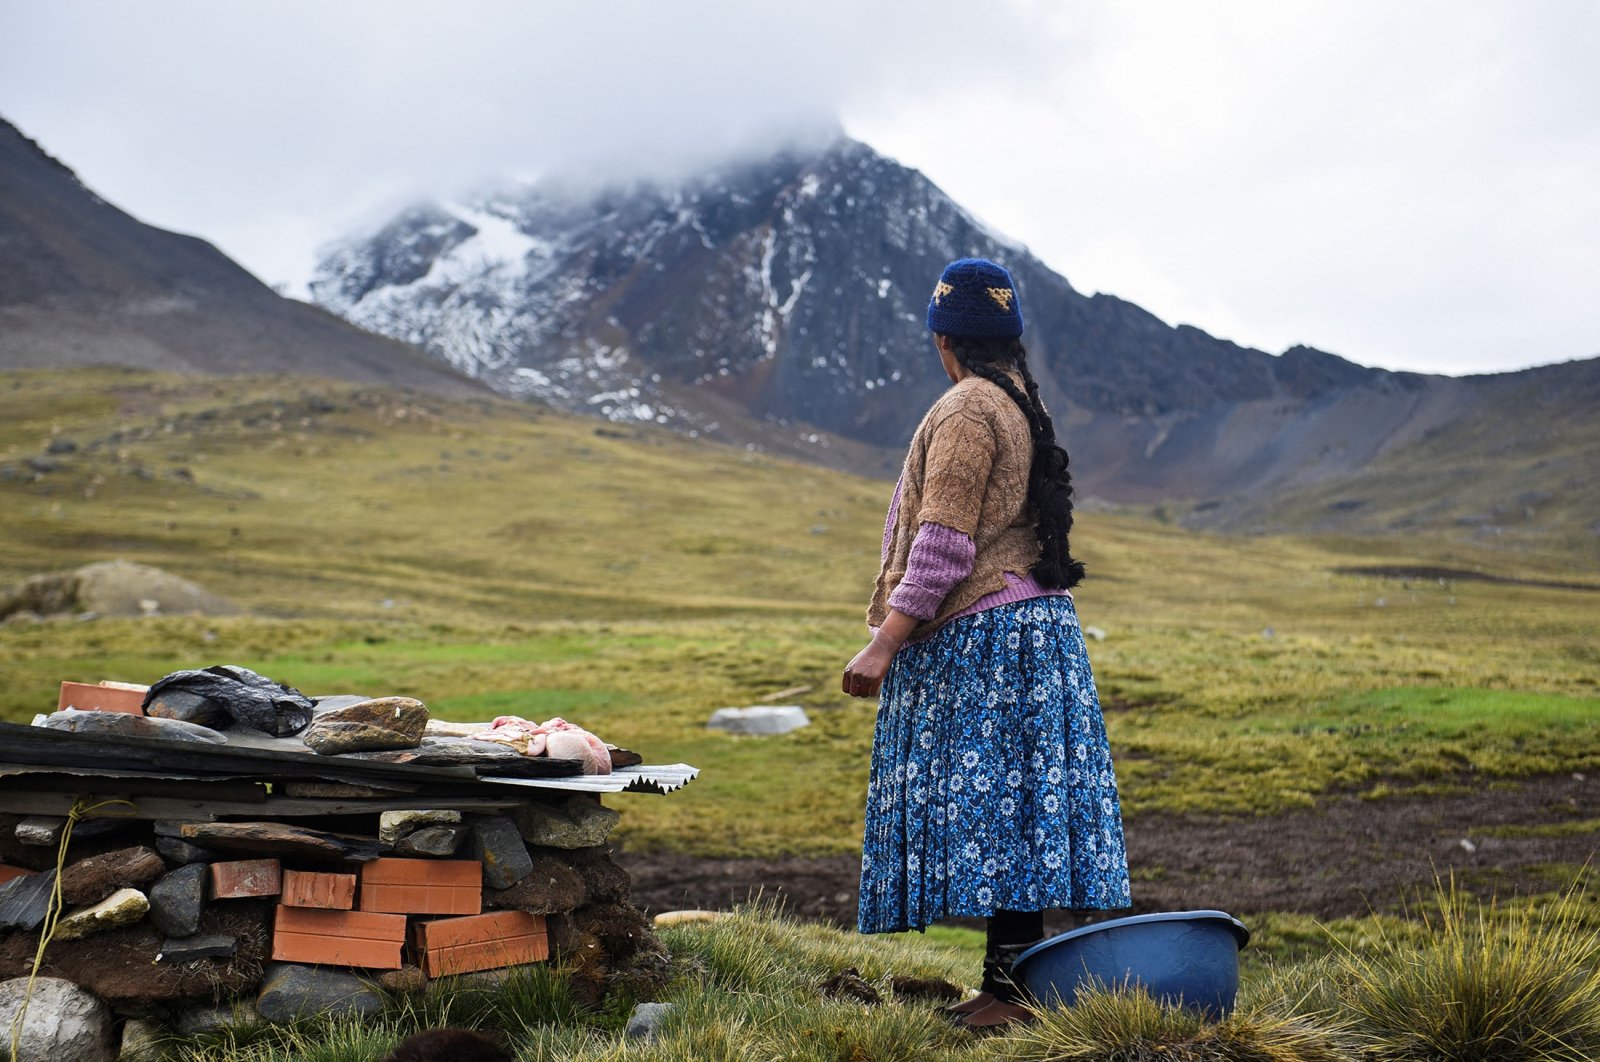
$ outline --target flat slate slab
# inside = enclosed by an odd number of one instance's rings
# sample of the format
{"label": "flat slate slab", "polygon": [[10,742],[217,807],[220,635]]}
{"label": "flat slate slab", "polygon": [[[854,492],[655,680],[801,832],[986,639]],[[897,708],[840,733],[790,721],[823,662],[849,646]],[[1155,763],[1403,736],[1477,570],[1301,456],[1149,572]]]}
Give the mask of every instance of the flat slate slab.
{"label": "flat slate slab", "polygon": [[169,938],[165,940],[156,961],[173,963],[188,962],[203,958],[232,958],[237,948],[237,937],[225,934],[206,934],[180,938]]}
{"label": "flat slate slab", "polygon": [[367,837],[341,835],[273,822],[200,822],[181,824],[177,829],[182,840],[217,850],[287,856],[316,856],[365,860],[375,858],[388,850],[388,846]]}
{"label": "flat slate slab", "polygon": [[19,929],[31,932],[42,923],[48,911],[57,873],[53,869],[46,872],[16,877],[0,886],[0,929]]}

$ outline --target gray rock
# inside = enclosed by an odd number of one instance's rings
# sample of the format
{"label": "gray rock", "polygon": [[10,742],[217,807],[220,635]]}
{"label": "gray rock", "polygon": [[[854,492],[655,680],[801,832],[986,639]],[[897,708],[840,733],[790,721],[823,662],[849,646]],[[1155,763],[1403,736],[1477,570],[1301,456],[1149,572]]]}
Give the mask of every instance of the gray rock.
{"label": "gray rock", "polygon": [[169,963],[182,963],[204,958],[231,958],[235,953],[237,946],[237,937],[225,934],[205,934],[165,940],[157,957],[157,961]]}
{"label": "gray rock", "polygon": [[1082,628],[1082,632],[1085,637],[1098,641],[1104,641],[1106,637],[1106,633],[1103,629],[1096,626],[1087,626]]}
{"label": "gray rock", "polygon": [[68,454],[76,452],[79,448],[77,443],[72,439],[64,437],[56,437],[49,442],[45,448],[46,454]]}
{"label": "gray rock", "polygon": [[641,1040],[647,1044],[655,1040],[662,1024],[673,1011],[673,1005],[668,1003],[643,1002],[636,1005],[627,1023],[625,1030],[625,1038],[632,1040]]}
{"label": "gray rock", "polygon": [[46,718],[43,725],[48,728],[83,734],[100,734],[119,737],[135,737],[187,742],[220,744],[228,742],[224,735],[208,728],[178,720],[134,715],[127,713],[68,709],[53,713]]}
{"label": "gray rock", "polygon": [[150,908],[149,915],[152,922],[161,932],[171,937],[189,937],[199,932],[200,920],[203,911],[208,870],[204,863],[197,862],[188,864],[168,873],[155,883],[149,893]]}
{"label": "gray rock", "polygon": [[0,930],[9,929],[34,930],[42,923],[48,911],[57,872],[53,869],[46,872],[16,877],[0,886]]}
{"label": "gray rock", "polygon": [[175,837],[157,837],[156,848],[161,855],[174,862],[185,864],[209,863],[218,859],[219,855],[209,850]]}
{"label": "gray rock", "polygon": [[707,728],[723,730],[732,734],[767,736],[786,733],[809,725],[810,721],[803,708],[796,706],[753,706],[742,708],[722,708],[713,713],[707,724]]}
{"label": "gray rock", "polygon": [[486,886],[495,889],[506,889],[527,875],[534,867],[516,823],[504,816],[493,816],[478,819],[471,824],[474,842],[474,855],[483,865],[483,879]]}
{"label": "gray rock", "polygon": [[231,1026],[245,1026],[257,1023],[262,1017],[249,1001],[239,1001],[229,1005],[194,1005],[185,1007],[178,1012],[176,1022],[179,1032],[187,1036],[218,1033]]}
{"label": "gray rock", "polygon": [[324,755],[373,750],[412,749],[419,747],[428,719],[428,710],[422,702],[407,697],[387,697],[369,700],[317,715],[302,735],[305,745],[319,754]]}
{"label": "gray rock", "polygon": [[14,1062],[110,1062],[115,1056],[113,1042],[114,1026],[111,1010],[94,995],[68,981],[59,978],[41,977],[34,984],[31,998],[27,997],[28,979],[24,977],[0,982],[0,1030],[6,1034],[8,1052],[13,1025],[27,998],[26,1015],[22,1022]]}
{"label": "gray rock", "polygon": [[116,1055],[117,1062],[140,1062],[157,1059],[164,1053],[165,1038],[154,1023],[146,1019],[130,1018],[124,1024],[119,1049]]}
{"label": "gray rock", "polygon": [[367,981],[348,973],[326,968],[289,964],[273,964],[267,968],[257,999],[257,1009],[261,1017],[268,1021],[281,1024],[315,1016],[332,1016],[376,1017],[383,1012],[384,1002],[381,992]]}
{"label": "gray rock", "polygon": [[513,812],[522,837],[529,843],[540,846],[566,849],[587,848],[602,845],[620,818],[619,813],[602,805],[591,796],[572,796],[560,806],[533,802]]}
{"label": "gray rock", "polygon": [[453,855],[458,851],[468,831],[466,826],[459,825],[425,827],[397,841],[395,848],[396,854],[441,857]]}
{"label": "gray rock", "polygon": [[24,463],[34,472],[42,475],[58,471],[63,467],[63,463],[52,458],[40,456],[33,456],[25,459]]}
{"label": "gray rock", "polygon": [[435,825],[460,823],[462,819],[461,812],[450,810],[404,810],[381,812],[379,822],[379,839],[386,843],[395,843],[403,837],[423,827]]}
{"label": "gray rock", "polygon": [[79,939],[141,920],[149,910],[148,898],[139,890],[123,887],[99,903],[76,910],[62,917],[57,925],[54,939],[65,941]]}

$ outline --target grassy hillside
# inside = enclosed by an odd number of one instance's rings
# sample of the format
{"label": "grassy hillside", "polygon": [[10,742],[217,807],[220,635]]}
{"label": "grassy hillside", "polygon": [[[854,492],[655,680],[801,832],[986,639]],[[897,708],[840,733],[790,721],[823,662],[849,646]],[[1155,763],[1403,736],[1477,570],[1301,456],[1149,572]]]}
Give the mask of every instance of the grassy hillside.
{"label": "grassy hillside", "polygon": [[1591,359],[1469,381],[1483,405],[1478,415],[1458,417],[1384,456],[1354,475],[1313,486],[1245,500],[1234,499],[1187,514],[1188,523],[1234,531],[1262,527],[1317,532],[1374,532],[1410,536],[1421,533],[1487,548],[1556,570],[1576,571],[1591,582],[1600,564],[1600,417],[1600,361]]}
{"label": "grassy hillside", "polygon": [[[857,846],[873,708],[834,692],[842,664],[859,645],[889,485],[644,429],[624,431],[495,399],[459,401],[295,380],[186,379],[112,370],[0,375],[0,483],[0,581],[116,556],[160,566],[234,600],[249,614],[0,626],[0,717],[21,721],[52,705],[61,678],[149,681],[176,667],[239,662],[310,692],[410,693],[450,718],[563,714],[658,762],[685,760],[705,768],[703,779],[671,799],[627,798],[629,843],[725,854],[847,852]],[[1091,643],[1130,811],[1267,811],[1308,805],[1334,790],[1379,794],[1482,777],[1600,768],[1599,594],[1526,585],[1339,575],[1334,568],[1425,564],[1547,580],[1556,561],[1429,537],[1327,540],[1213,537],[1130,516],[1084,513],[1076,542],[1092,573],[1077,599],[1084,623],[1105,632]],[[775,699],[806,706],[815,725],[779,739],[737,739],[703,729],[713,708]],[[37,479],[25,463],[64,438],[78,446]]]}

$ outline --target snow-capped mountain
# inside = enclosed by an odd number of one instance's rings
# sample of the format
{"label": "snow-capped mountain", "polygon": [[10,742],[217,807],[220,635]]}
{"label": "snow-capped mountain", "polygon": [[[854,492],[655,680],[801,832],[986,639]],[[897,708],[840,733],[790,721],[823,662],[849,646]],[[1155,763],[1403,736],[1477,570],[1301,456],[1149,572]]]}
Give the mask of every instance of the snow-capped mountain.
{"label": "snow-capped mountain", "polygon": [[1443,425],[1480,414],[1499,384],[1369,369],[1303,346],[1275,356],[1215,338],[1192,326],[1173,327],[1114,295],[1083,295],[1017,244],[985,228],[922,175],[844,137],[823,150],[784,152],[672,186],[644,184],[595,190],[540,184],[415,206],[379,229],[331,248],[310,285],[316,301],[358,324],[420,346],[499,390],[622,421],[650,421],[727,438],[732,419],[758,444],[857,467],[889,469],[928,403],[947,385],[922,325],[929,292],[945,262],[974,253],[1003,261],[1018,281],[1032,366],[1071,450],[1083,491],[1125,501],[1238,497],[1338,481]]}
{"label": "snow-capped mountain", "polygon": [[620,419],[694,422],[693,389],[732,397],[758,415],[797,420],[874,444],[898,445],[943,380],[921,325],[931,284],[947,260],[983,253],[1007,263],[1018,277],[1036,364],[1045,368],[1047,397],[1110,413],[1156,413],[1235,399],[1302,393],[1344,378],[1368,378],[1373,372],[1309,351],[1286,364],[1190,329],[1173,329],[1121,299],[1080,295],[1022,248],[987,230],[924,177],[850,140],[816,154],[786,153],[675,188],[641,185],[588,195],[541,185],[411,208],[375,233],[336,246],[321,262],[311,286],[316,301],[360,325],[418,344],[498,389]]}

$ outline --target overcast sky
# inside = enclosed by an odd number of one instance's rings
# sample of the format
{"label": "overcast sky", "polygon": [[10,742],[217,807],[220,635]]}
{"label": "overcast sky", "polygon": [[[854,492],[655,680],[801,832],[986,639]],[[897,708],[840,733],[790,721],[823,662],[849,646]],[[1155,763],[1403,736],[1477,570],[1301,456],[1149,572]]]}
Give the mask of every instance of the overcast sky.
{"label": "overcast sky", "polygon": [[559,168],[599,174],[680,173],[733,151],[761,151],[786,134],[831,123],[928,175],[982,220],[1023,243],[1080,289],[1122,295],[1162,317],[1273,352],[1304,342],[1367,364],[1460,374],[1600,354],[1600,5],[1590,0],[1145,0],[927,0],[875,3],[870,0],[450,0],[0,0],[0,112],[68,164],[96,191],[147,222],[207,237],[269,282],[303,284],[318,246],[424,192]]}

